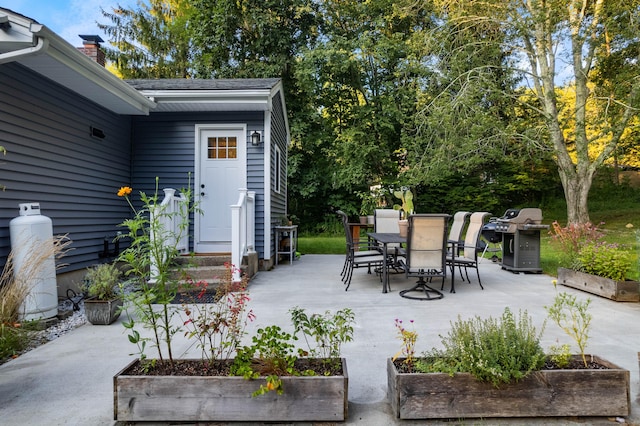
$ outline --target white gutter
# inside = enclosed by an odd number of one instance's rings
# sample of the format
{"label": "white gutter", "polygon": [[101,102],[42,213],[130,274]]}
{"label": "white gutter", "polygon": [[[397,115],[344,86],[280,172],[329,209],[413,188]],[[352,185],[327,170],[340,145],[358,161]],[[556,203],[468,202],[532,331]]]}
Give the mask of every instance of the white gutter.
{"label": "white gutter", "polygon": [[[155,108],[156,104],[106,69],[88,57],[45,26],[35,22],[31,19],[0,8],[0,46],[4,47],[5,53],[0,53],[0,64],[10,62],[17,62],[98,103],[101,101],[99,90],[104,90],[112,99],[111,105],[114,112],[132,114],[148,115],[151,109]],[[54,68],[42,62],[43,56],[58,62]],[[58,64],[68,69],[69,73],[65,76],[59,72]],[[97,87],[92,88],[86,84],[79,84],[79,78]],[[13,46],[17,50],[10,50]]]}
{"label": "white gutter", "polygon": [[[0,54],[0,64],[16,61],[23,57],[37,54],[46,51],[49,46],[49,43],[47,39],[43,37],[36,36],[37,41],[36,45],[26,48],[8,52]],[[42,25],[32,23],[30,26],[30,31],[34,34],[42,30]]]}
{"label": "white gutter", "polygon": [[51,43],[51,48],[46,52],[49,56],[72,69],[88,80],[106,90],[113,95],[116,96],[125,102],[135,107],[145,114],[148,114],[150,109],[155,108],[156,104],[133,88],[102,66],[98,64],[53,32],[44,27],[42,32]]}

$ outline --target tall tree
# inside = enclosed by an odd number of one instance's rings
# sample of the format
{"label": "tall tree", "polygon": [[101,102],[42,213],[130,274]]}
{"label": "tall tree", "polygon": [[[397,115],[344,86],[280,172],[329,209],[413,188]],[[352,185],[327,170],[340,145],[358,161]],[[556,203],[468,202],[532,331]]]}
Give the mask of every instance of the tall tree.
{"label": "tall tree", "polygon": [[[446,0],[436,2],[444,10],[449,25],[455,28],[462,28],[470,22],[495,24],[505,36],[500,48],[513,59],[508,65],[521,73],[532,89],[533,101],[526,104],[529,114],[536,114],[545,123],[547,135],[535,142],[543,142],[553,153],[566,198],[568,220],[572,223],[589,222],[587,201],[594,174],[607,158],[611,156],[637,110],[640,81],[637,70],[640,2],[636,0],[627,1],[581,0],[557,1],[521,0],[469,2],[462,0]],[[617,82],[618,91],[602,90],[597,86],[592,90],[597,68],[613,62],[607,59],[607,48],[619,61],[605,74]],[[575,94],[570,104],[560,104],[556,84],[563,79],[571,83]],[[587,115],[588,102],[599,104],[607,119],[597,123]],[[600,140],[601,148],[594,155],[593,144]],[[507,93],[515,101],[522,101],[526,97],[517,97]],[[597,135],[589,133],[589,128],[600,130]],[[558,69],[564,63],[566,68]]]}
{"label": "tall tree", "polygon": [[191,76],[192,48],[187,30],[191,9],[191,0],[139,0],[137,8],[127,9],[119,6],[108,11],[102,10],[102,15],[109,20],[110,24],[98,23],[98,27],[109,36],[112,47],[107,49],[106,56],[115,66],[116,71],[124,78],[186,78]]}

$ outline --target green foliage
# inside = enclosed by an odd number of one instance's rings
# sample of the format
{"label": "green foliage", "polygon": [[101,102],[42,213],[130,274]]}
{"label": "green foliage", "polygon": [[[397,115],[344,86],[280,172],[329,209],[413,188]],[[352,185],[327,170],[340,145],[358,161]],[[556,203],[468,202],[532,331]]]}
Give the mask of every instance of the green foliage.
{"label": "green foliage", "polygon": [[352,341],[353,337],[353,324],[355,320],[355,315],[351,309],[347,308],[339,310],[334,313],[327,311],[323,314],[313,314],[309,316],[303,308],[295,307],[290,310],[291,320],[295,329],[295,333],[302,332],[310,354],[314,357],[329,359],[332,358],[339,358],[341,354],[341,347],[342,343]]}
{"label": "green foliage", "polygon": [[[252,338],[252,345],[239,347],[230,371],[232,375],[242,376],[247,379],[256,379],[266,375],[266,383],[251,395],[255,396],[262,395],[270,391],[275,391],[281,395],[284,390],[282,384],[281,376],[299,375],[317,375],[315,371],[311,370],[299,371],[295,367],[295,363],[298,358],[311,356],[321,358],[325,363],[332,365],[340,360],[342,342],[352,341],[354,316],[351,309],[346,308],[338,311],[333,315],[329,310],[323,314],[317,314],[307,315],[304,309],[295,307],[290,310],[291,320],[295,330],[293,334],[285,332],[277,324],[258,329],[256,333]],[[296,347],[294,343],[298,338],[296,333],[303,332],[308,351]]]}
{"label": "green foliage", "polygon": [[111,300],[120,297],[119,287],[121,272],[115,264],[111,263],[102,263],[94,266],[88,269],[85,276],[86,284],[84,287],[90,297],[95,297],[100,300]]}
{"label": "green foliage", "polygon": [[294,368],[295,361],[297,357],[293,341],[298,340],[295,336],[283,331],[279,326],[273,325],[258,329],[256,335],[252,336],[252,345],[238,348],[237,353],[230,371],[232,375],[242,376],[246,379],[256,379],[262,376],[267,376],[266,383],[253,393],[252,396],[262,395],[270,391],[275,391],[279,394],[284,393],[280,376],[298,374]]}
{"label": "green foliage", "polygon": [[0,364],[3,361],[15,356],[27,347],[31,339],[30,336],[28,327],[23,326],[21,323],[16,323],[12,324],[8,323],[0,322]]}
{"label": "green foliage", "polygon": [[620,281],[626,279],[631,269],[632,263],[631,256],[619,243],[608,243],[604,242],[605,232],[590,223],[578,224],[569,224],[563,228],[558,222],[554,220],[550,233],[551,237],[550,242],[559,249],[557,253],[559,266]]}
{"label": "green foliage", "polygon": [[551,243],[560,248],[559,254],[561,257],[560,262],[564,267],[573,269],[578,263],[578,256],[583,246],[598,242],[604,235],[597,226],[590,223],[576,224],[569,224],[563,228],[556,220],[551,225],[551,229],[549,233],[551,236]]}
{"label": "green foliage", "polygon": [[[401,350],[393,356],[392,360],[396,360],[400,356],[404,357],[404,364],[410,369],[412,369],[416,360],[415,355],[415,345],[419,334],[413,329],[410,330],[405,327],[402,320],[395,319],[395,326],[397,330],[397,336],[402,342]],[[413,320],[410,320],[410,323],[413,327]]]}
{"label": "green foliage", "polygon": [[[127,312],[128,320],[123,323],[129,334],[129,341],[137,346],[141,360],[147,359],[145,353],[146,344],[149,340],[157,350],[159,362],[167,361],[173,365],[172,339],[182,328],[173,324],[172,320],[178,313],[176,306],[171,304],[179,290],[179,282],[171,275],[175,267],[174,260],[178,253],[177,245],[184,233],[188,232],[189,222],[189,214],[197,210],[197,206],[191,203],[192,197],[190,187],[181,191],[186,200],[184,207],[175,212],[168,211],[166,206],[162,205],[158,195],[158,178],[156,178],[156,186],[154,194],[150,196],[140,191],[140,197],[143,207],[136,211],[129,198],[132,188],[122,187],[117,195],[124,197],[134,212],[133,218],[125,220],[121,225],[128,230],[120,236],[130,240],[130,246],[119,255],[117,260],[125,263],[125,275],[133,278],[136,288],[132,291],[124,293],[125,301],[129,303],[135,313],[135,318]],[[143,337],[136,329],[138,322],[146,329],[151,330],[152,338]],[[174,222],[178,223],[177,230],[167,229],[164,223]]]}
{"label": "green foliage", "polygon": [[435,349],[425,354],[416,364],[416,370],[427,372],[440,371],[452,374],[456,372],[468,372],[481,381],[489,381],[496,387],[503,383],[507,383],[521,379],[533,371],[539,370],[544,365],[545,355],[539,343],[540,337],[526,312],[521,313],[517,319],[506,307],[501,318],[497,320],[491,317],[483,319],[477,316],[473,319],[463,320],[459,317],[446,337],[441,336],[444,350]]}
{"label": "green foliage", "polygon": [[401,190],[395,191],[393,193],[395,197],[401,200],[402,205],[396,204],[392,207],[396,210],[402,210],[404,219],[407,219],[410,215],[414,213],[413,193],[410,188],[403,187]]}
{"label": "green foliage", "polygon": [[232,358],[243,337],[246,333],[245,329],[247,324],[255,319],[253,312],[247,305],[250,299],[246,290],[248,279],[244,274],[240,282],[233,283],[234,274],[240,271],[233,265],[225,263],[225,273],[220,279],[215,292],[215,303],[198,303],[207,291],[208,283],[204,281],[194,282],[190,277],[186,277],[186,283],[180,291],[188,302],[182,305],[182,312],[186,318],[184,322],[185,336],[189,338],[195,338],[202,351],[203,358],[211,361]]}
{"label": "green foliage", "polygon": [[98,23],[98,27],[108,35],[113,48],[106,50],[106,56],[115,66],[117,72],[124,78],[134,79],[141,78],[186,78],[192,76],[192,45],[187,31],[189,18],[192,11],[192,2],[188,0],[146,0],[137,2],[137,7],[128,9],[120,6],[107,11],[101,9],[102,16],[111,23]]}
{"label": "green foliage", "polygon": [[549,316],[563,331],[574,340],[578,347],[585,366],[587,365],[585,350],[589,336],[589,327],[593,316],[587,311],[592,300],[588,298],[583,301],[578,301],[577,297],[565,292],[557,293],[554,300],[554,304],[550,306],[545,306]]}
{"label": "green foliage", "polygon": [[582,247],[576,259],[579,264],[578,269],[587,273],[619,281],[623,281],[627,278],[629,270],[631,269],[631,261],[630,254],[622,250],[617,244],[592,243]]}
{"label": "green foliage", "polygon": [[561,345],[554,345],[550,346],[550,352],[549,356],[551,361],[561,368],[565,368],[568,366],[571,359],[571,348],[569,344],[565,344]]}

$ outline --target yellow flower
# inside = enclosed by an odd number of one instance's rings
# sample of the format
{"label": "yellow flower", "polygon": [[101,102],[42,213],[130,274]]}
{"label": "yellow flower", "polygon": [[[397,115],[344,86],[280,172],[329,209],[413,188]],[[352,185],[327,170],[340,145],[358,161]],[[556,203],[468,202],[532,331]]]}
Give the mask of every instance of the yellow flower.
{"label": "yellow flower", "polygon": [[120,197],[130,195],[133,189],[127,186],[124,186],[120,188],[117,194]]}

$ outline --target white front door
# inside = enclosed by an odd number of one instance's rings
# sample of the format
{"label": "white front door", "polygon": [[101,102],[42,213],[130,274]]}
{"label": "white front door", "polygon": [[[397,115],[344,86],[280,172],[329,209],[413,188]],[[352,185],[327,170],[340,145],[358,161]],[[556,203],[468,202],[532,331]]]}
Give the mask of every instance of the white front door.
{"label": "white front door", "polygon": [[240,188],[246,188],[246,126],[197,125],[196,130],[196,163],[195,192],[200,212],[195,214],[195,253],[231,252],[231,206],[237,202]]}

